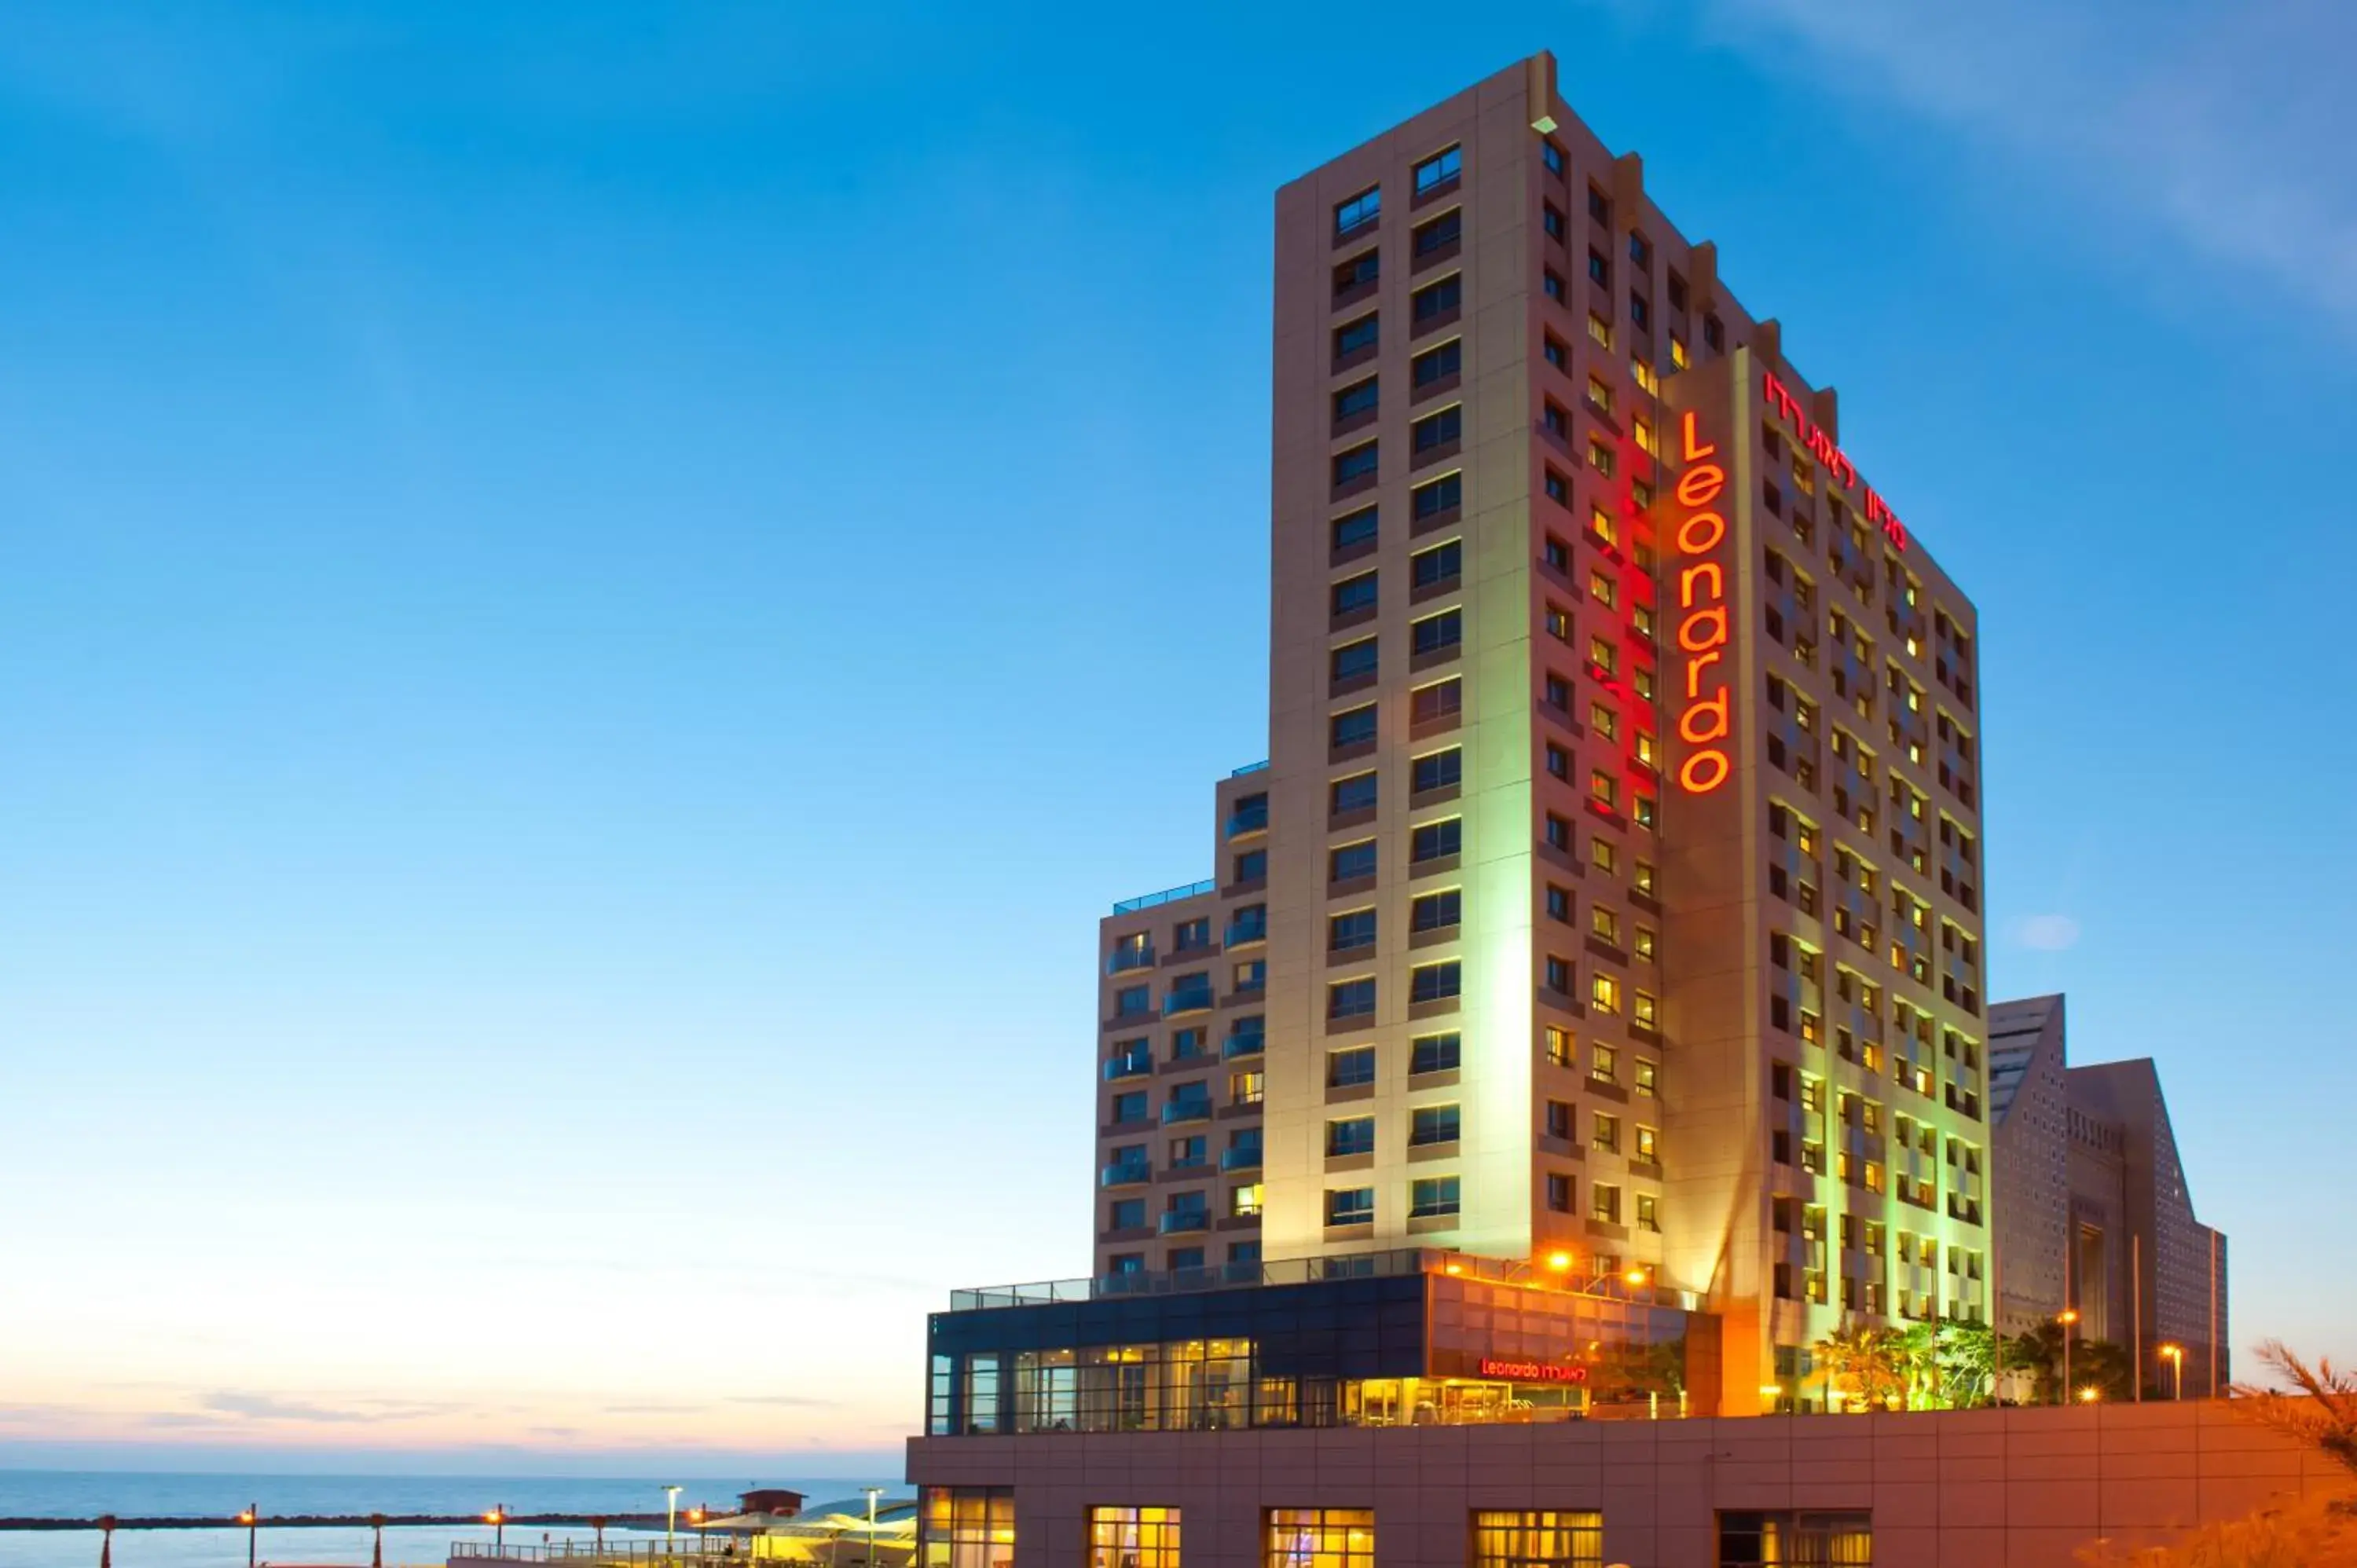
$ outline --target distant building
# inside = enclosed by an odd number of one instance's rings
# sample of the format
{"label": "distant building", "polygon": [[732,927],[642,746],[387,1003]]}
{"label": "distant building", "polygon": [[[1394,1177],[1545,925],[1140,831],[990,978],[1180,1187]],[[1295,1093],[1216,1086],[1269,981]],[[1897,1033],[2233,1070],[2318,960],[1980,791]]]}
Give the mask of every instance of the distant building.
{"label": "distant building", "polygon": [[2064,998],[2059,994],[1997,1003],[1991,1008],[1991,1098],[1995,1119],[1999,1321],[2007,1332],[2018,1332],[2074,1307],[2080,1337],[2115,1342],[2137,1353],[2146,1386],[2167,1391],[2174,1375],[2159,1347],[2181,1345],[2187,1393],[2222,1390],[2231,1374],[2225,1236],[2196,1218],[2156,1069],[2147,1058],[2077,1068],[2067,1061]]}
{"label": "distant building", "polygon": [[739,1493],[740,1514],[748,1515],[767,1515],[782,1518],[791,1518],[800,1513],[806,1499],[804,1494],[788,1488],[759,1488]]}

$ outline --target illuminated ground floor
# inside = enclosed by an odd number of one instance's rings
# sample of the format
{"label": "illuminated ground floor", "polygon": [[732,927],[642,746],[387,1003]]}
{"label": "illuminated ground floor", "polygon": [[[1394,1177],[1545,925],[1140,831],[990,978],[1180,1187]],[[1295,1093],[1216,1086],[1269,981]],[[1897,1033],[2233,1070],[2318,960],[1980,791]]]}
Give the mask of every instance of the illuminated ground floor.
{"label": "illuminated ground floor", "polygon": [[2077,1549],[2095,1540],[2163,1541],[2194,1525],[2347,1488],[2346,1472],[2235,1416],[2228,1403],[2193,1402],[1835,1416],[1374,1423],[1217,1430],[1016,1431],[912,1438],[907,1477],[921,1488],[921,1568],[1765,1568],[1769,1564],[1885,1568],[2072,1568]]}

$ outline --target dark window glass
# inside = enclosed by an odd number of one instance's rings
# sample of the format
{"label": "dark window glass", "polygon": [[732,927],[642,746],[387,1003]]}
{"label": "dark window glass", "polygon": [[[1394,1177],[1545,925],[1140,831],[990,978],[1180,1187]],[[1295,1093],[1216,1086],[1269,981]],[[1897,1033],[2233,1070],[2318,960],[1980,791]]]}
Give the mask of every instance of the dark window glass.
{"label": "dark window glass", "polygon": [[1411,859],[1415,863],[1459,854],[1461,849],[1461,820],[1450,819],[1444,822],[1426,824],[1413,829],[1411,838]]}
{"label": "dark window glass", "polygon": [[1462,161],[1461,147],[1453,146],[1416,165],[1414,169],[1415,189],[1420,195],[1459,176]]}
{"label": "dark window glass", "polygon": [[1542,159],[1548,170],[1558,175],[1564,172],[1566,161],[1563,150],[1559,145],[1551,140],[1542,137]]}
{"label": "dark window glass", "polygon": [[1433,653],[1456,646],[1461,641],[1461,611],[1451,609],[1441,614],[1415,622],[1411,626],[1412,651],[1416,654]]}
{"label": "dark window glass", "polygon": [[1334,292],[1339,296],[1351,289],[1379,281],[1379,251],[1369,250],[1338,264],[1334,270]]}
{"label": "dark window glass", "polygon": [[1329,950],[1338,952],[1372,946],[1376,939],[1376,913],[1372,910],[1362,910],[1332,917],[1329,920]]}
{"label": "dark window glass", "polygon": [[1418,1037],[1411,1041],[1411,1074],[1420,1074],[1458,1069],[1460,1066],[1461,1051],[1460,1036],[1456,1032]]}
{"label": "dark window glass", "polygon": [[1329,990],[1329,1018],[1340,1019],[1370,1015],[1375,1011],[1376,981],[1369,977],[1330,984]]}
{"label": "dark window glass", "polygon": [[1551,269],[1543,271],[1543,290],[1546,297],[1560,302],[1566,298],[1566,287],[1563,278]]}
{"label": "dark window glass", "polygon": [[1376,219],[1380,212],[1380,187],[1373,187],[1335,205],[1335,231],[1338,235],[1348,233]]}
{"label": "dark window glass", "polygon": [[1330,672],[1332,681],[1337,682],[1375,675],[1378,668],[1378,646],[1376,639],[1369,638],[1332,650],[1330,657]]}
{"label": "dark window glass", "polygon": [[1591,247],[1587,253],[1587,273],[1592,281],[1600,285],[1609,286],[1610,280],[1609,261],[1598,251]]}
{"label": "dark window glass", "polygon": [[1340,747],[1371,742],[1375,738],[1377,712],[1374,703],[1333,715],[1330,725],[1331,746]]}
{"label": "dark window glass", "polygon": [[1413,232],[1412,241],[1414,253],[1418,256],[1426,255],[1461,239],[1461,209],[1454,209],[1417,227]]}
{"label": "dark window glass", "polygon": [[1335,356],[1340,358],[1361,350],[1374,349],[1379,344],[1379,316],[1375,313],[1371,313],[1335,329]]}
{"label": "dark window glass", "polygon": [[1376,1074],[1376,1048],[1371,1046],[1335,1051],[1329,1055],[1328,1083],[1334,1087],[1353,1087],[1373,1083]]}
{"label": "dark window glass", "polygon": [[1374,507],[1366,507],[1333,520],[1331,537],[1332,548],[1339,550],[1375,541],[1378,533],[1378,510]]}
{"label": "dark window glass", "polygon": [[1416,488],[1411,493],[1413,516],[1420,520],[1461,505],[1461,474],[1453,473]]}
{"label": "dark window glass", "polygon": [[1461,543],[1456,540],[1418,553],[1411,557],[1412,581],[1417,587],[1428,586],[1459,575],[1461,571]]}
{"label": "dark window glass", "polygon": [[1329,811],[1335,814],[1370,809],[1376,805],[1378,798],[1378,775],[1371,771],[1335,781],[1329,789]]}
{"label": "dark window glass", "polygon": [[1360,413],[1373,411],[1378,407],[1378,379],[1371,377],[1335,392],[1333,399],[1333,417],[1338,422]]}
{"label": "dark window glass", "polygon": [[1362,478],[1374,476],[1378,470],[1378,442],[1369,442],[1335,456],[1332,461],[1333,482],[1339,487]]}
{"label": "dark window glass", "polygon": [[1411,693],[1411,720],[1415,723],[1426,723],[1439,720],[1458,713],[1461,708],[1461,681],[1453,678],[1430,686],[1420,688]]}
{"label": "dark window glass", "polygon": [[1550,334],[1544,338],[1544,356],[1547,363],[1559,369],[1566,368],[1567,350],[1562,342]]}
{"label": "dark window glass", "polygon": [[1378,573],[1367,572],[1335,584],[1332,590],[1332,614],[1340,615],[1374,607],[1378,601]]}
{"label": "dark window glass", "polygon": [[1377,847],[1373,841],[1342,846],[1329,853],[1329,880],[1338,882],[1375,875],[1377,867]]}
{"label": "dark window glass", "polygon": [[1633,325],[1640,328],[1648,328],[1650,324],[1650,312],[1647,301],[1641,295],[1632,291],[1630,299],[1630,317]]}
{"label": "dark window glass", "polygon": [[1543,229],[1549,237],[1561,240],[1565,233],[1565,215],[1551,204],[1544,204],[1543,208]]}
{"label": "dark window glass", "polygon": [[1450,961],[1417,967],[1411,972],[1411,1003],[1431,1002],[1458,995],[1460,992],[1460,967],[1458,961]]}
{"label": "dark window glass", "polygon": [[1458,306],[1461,302],[1461,277],[1453,274],[1414,293],[1412,296],[1412,317],[1418,321],[1426,320]]}
{"label": "dark window glass", "polygon": [[1461,916],[1461,893],[1454,888],[1447,891],[1417,897],[1411,904],[1411,929],[1418,932],[1447,929],[1459,924]]}
{"label": "dark window glass", "polygon": [[1412,790],[1417,793],[1456,786],[1461,782],[1461,748],[1452,747],[1416,757],[1412,764]]}
{"label": "dark window glass", "polygon": [[1372,1117],[1355,1117],[1329,1122],[1327,1128],[1326,1154],[1330,1156],[1343,1156],[1372,1153],[1374,1147],[1375,1127]]}
{"label": "dark window glass", "polygon": [[1415,385],[1421,387],[1461,372],[1461,339],[1454,339],[1415,357],[1411,363],[1412,380]]}
{"label": "dark window glass", "polygon": [[1414,423],[1411,428],[1413,448],[1419,452],[1458,441],[1461,436],[1462,415],[1461,405],[1445,409]]}

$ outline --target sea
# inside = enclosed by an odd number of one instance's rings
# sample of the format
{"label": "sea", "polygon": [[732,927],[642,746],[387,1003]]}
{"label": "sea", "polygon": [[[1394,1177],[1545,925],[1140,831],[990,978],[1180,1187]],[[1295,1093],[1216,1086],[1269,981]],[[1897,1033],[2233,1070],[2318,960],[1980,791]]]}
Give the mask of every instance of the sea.
{"label": "sea", "polygon": [[[0,1518],[223,1517],[257,1504],[263,1515],[478,1514],[497,1507],[511,1513],[661,1514],[666,1483],[681,1485],[680,1509],[705,1504],[716,1513],[734,1510],[737,1494],[755,1487],[784,1487],[806,1494],[812,1511],[839,1501],[854,1513],[866,1508],[863,1487],[882,1486],[888,1498],[907,1496],[910,1488],[897,1477],[694,1477],[623,1478],[292,1475],[0,1469]],[[178,1529],[116,1530],[111,1556],[114,1568],[244,1568],[249,1545],[245,1530]],[[364,1567],[371,1562],[372,1532],[365,1527],[263,1528],[254,1543],[259,1564]],[[98,1568],[102,1540],[96,1530],[0,1530],[0,1568]],[[441,1565],[457,1539],[491,1539],[491,1526],[387,1527],[383,1544],[386,1565]],[[509,1545],[592,1535],[588,1529],[514,1525],[504,1532]]]}

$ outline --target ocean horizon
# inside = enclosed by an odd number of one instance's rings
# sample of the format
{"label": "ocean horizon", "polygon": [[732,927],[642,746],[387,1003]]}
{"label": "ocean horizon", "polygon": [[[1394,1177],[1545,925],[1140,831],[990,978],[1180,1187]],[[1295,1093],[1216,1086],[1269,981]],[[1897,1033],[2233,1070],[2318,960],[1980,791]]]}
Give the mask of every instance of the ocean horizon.
{"label": "ocean horizon", "polygon": [[[222,1518],[256,1504],[264,1517],[387,1514],[479,1515],[496,1507],[511,1513],[662,1514],[666,1485],[680,1485],[680,1512],[697,1506],[731,1511],[738,1493],[755,1487],[782,1487],[805,1493],[813,1506],[861,1499],[864,1486],[883,1486],[891,1498],[911,1494],[899,1478],[877,1476],[800,1477],[791,1475],[632,1477],[347,1475],[172,1471],[0,1469],[0,1519]],[[162,1528],[116,1530],[112,1550],[114,1568],[243,1568],[248,1533],[242,1529]],[[367,1565],[374,1541],[368,1527],[263,1527],[254,1541],[257,1563]],[[0,1568],[97,1568],[101,1532],[86,1530],[0,1530]],[[393,1564],[442,1564],[453,1541],[492,1537],[490,1525],[389,1527],[384,1532],[384,1562]],[[586,1528],[517,1526],[505,1532],[511,1543],[590,1537]]]}

